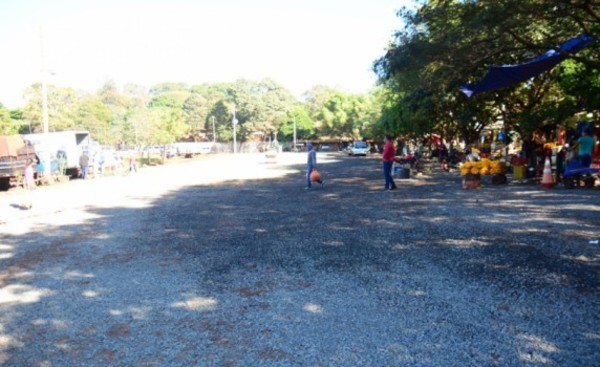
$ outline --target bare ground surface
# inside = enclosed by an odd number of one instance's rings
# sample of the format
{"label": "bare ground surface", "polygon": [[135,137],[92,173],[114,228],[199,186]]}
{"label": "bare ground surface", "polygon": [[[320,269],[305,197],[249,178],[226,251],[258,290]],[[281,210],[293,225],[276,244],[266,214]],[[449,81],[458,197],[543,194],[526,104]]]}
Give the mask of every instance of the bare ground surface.
{"label": "bare ground surface", "polygon": [[[325,187],[304,191],[304,154],[282,154],[274,164],[259,155],[215,156],[162,167],[147,168],[135,175],[74,182],[43,188],[28,194],[19,189],[0,194],[0,366],[596,366],[600,365],[600,244],[600,189],[541,190],[539,185],[488,185],[478,190],[462,190],[458,174],[434,171],[408,180],[397,180],[399,190],[385,192],[378,158],[357,158],[331,153],[319,154],[320,170],[326,180]],[[33,202],[31,210],[20,210],[20,204]]]}

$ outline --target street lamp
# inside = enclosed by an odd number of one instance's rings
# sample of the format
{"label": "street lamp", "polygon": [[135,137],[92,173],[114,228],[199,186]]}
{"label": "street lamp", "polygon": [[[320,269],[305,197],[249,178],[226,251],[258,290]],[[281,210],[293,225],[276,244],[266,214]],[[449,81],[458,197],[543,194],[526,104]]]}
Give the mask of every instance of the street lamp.
{"label": "street lamp", "polygon": [[[40,59],[41,63],[42,92],[42,111],[43,133],[47,136],[49,132],[48,103],[48,99],[47,76],[52,73],[45,68],[45,52],[44,41],[43,28],[44,27],[40,26],[40,49],[41,55]],[[41,158],[43,164],[44,170],[44,175],[51,176],[51,163],[49,154],[47,146]]]}
{"label": "street lamp", "polygon": [[42,69],[42,111],[43,129],[43,133],[46,134],[49,132],[48,109],[48,94],[46,78],[46,71]]}

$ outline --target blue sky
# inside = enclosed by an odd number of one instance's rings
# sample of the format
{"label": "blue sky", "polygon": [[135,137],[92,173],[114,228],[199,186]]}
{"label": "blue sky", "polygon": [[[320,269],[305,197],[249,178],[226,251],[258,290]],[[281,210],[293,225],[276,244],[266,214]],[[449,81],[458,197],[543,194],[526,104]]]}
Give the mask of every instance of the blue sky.
{"label": "blue sky", "polygon": [[34,82],[41,80],[42,56],[40,34],[43,34],[45,68],[52,71],[49,82],[61,86],[95,92],[106,80],[114,80],[119,86],[131,82],[148,87],[161,82],[185,82],[189,84],[232,82],[240,78],[252,79],[271,78],[279,82],[298,96],[314,85],[323,84],[354,93],[367,92],[376,80],[371,70],[373,61],[382,56],[395,31],[402,29],[402,23],[395,13],[410,0],[294,0],[256,0],[252,1],[230,0],[109,0],[101,1],[79,0],[0,0],[0,44],[4,50],[0,72],[0,102],[10,108],[21,107],[23,91]]}

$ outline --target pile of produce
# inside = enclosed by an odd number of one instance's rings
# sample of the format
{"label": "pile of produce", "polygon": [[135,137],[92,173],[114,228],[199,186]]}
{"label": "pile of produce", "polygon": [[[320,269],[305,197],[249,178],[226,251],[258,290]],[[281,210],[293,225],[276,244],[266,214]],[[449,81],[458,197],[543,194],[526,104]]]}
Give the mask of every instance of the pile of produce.
{"label": "pile of produce", "polygon": [[502,161],[484,158],[479,161],[473,162],[466,162],[461,166],[460,171],[463,176],[470,174],[477,175],[488,175],[492,174],[494,175],[505,174],[507,170],[507,165]]}

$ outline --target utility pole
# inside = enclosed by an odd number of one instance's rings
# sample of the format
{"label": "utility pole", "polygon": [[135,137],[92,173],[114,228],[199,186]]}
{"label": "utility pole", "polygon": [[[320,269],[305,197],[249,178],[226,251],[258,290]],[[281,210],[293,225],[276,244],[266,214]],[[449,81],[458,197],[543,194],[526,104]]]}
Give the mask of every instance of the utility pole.
{"label": "utility pole", "polygon": [[40,26],[40,36],[41,58],[41,66],[42,88],[42,109],[43,129],[43,133],[46,134],[49,132],[48,112],[47,89],[47,80],[46,82],[47,75],[47,71],[45,68],[45,54],[43,32],[43,28],[44,27]]}
{"label": "utility pole", "polygon": [[48,106],[48,99],[47,94],[48,96],[46,77],[46,72],[42,70],[42,111],[43,129],[43,133],[47,134],[49,131],[49,127]]}
{"label": "utility pole", "polygon": [[[40,26],[40,47],[42,88],[42,110],[43,132],[47,137],[49,130],[48,105],[47,97],[48,93],[47,88],[47,76],[48,72],[45,65],[45,52],[43,32],[43,26]],[[41,153],[41,159],[43,166],[43,173],[46,178],[50,180],[51,174],[51,169],[50,152],[47,151],[48,147],[44,147],[45,151]]]}

